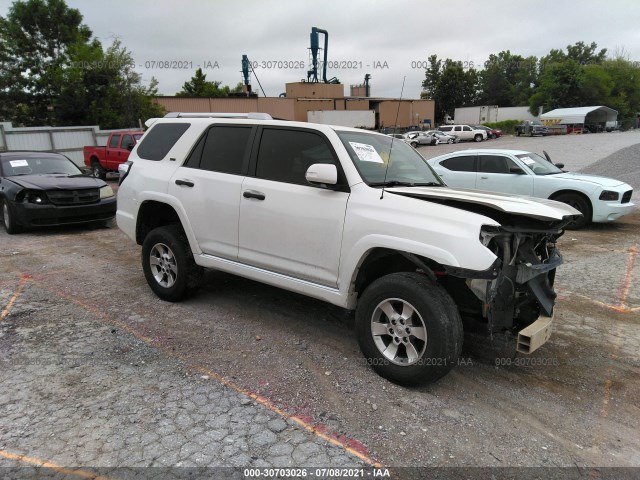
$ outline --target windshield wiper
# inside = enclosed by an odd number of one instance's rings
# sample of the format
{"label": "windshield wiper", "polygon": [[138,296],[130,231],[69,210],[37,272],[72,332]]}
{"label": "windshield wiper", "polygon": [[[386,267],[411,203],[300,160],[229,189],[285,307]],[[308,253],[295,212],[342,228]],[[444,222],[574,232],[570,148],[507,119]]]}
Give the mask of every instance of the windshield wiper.
{"label": "windshield wiper", "polygon": [[403,186],[407,187],[430,186],[436,186],[440,187],[442,184],[435,182],[409,182],[394,180],[384,182],[375,182],[368,184],[374,187],[379,186],[390,187]]}

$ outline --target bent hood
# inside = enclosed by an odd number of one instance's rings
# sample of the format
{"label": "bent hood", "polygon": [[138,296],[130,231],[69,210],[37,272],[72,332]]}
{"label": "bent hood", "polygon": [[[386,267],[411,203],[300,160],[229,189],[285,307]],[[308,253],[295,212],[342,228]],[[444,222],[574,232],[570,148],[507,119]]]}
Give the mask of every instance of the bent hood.
{"label": "bent hood", "polygon": [[455,189],[444,187],[392,187],[384,190],[388,192],[443,203],[452,202],[480,206],[502,213],[525,216],[545,221],[556,221],[565,219],[565,217],[580,216],[580,212],[567,204],[545,199],[506,194],[498,194],[491,192],[466,189]]}
{"label": "bent hood", "polygon": [[65,190],[101,188],[107,184],[102,180],[86,176],[71,176],[58,174],[60,175],[27,175],[7,177],[11,182],[28,189],[43,190]]}

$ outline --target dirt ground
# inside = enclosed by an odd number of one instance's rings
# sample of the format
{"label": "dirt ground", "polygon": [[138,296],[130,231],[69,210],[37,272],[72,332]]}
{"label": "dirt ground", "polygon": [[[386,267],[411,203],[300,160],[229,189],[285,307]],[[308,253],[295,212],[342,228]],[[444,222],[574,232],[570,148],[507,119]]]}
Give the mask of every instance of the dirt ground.
{"label": "dirt ground", "polygon": [[[381,379],[365,364],[355,340],[352,313],[308,298],[219,272],[208,272],[202,289],[190,300],[172,305],[155,298],[144,280],[139,259],[140,249],[115,227],[43,230],[10,236],[0,230],[0,310],[18,307],[28,317],[30,309],[51,308],[48,315],[57,316],[62,304],[74,304],[94,320],[139,339],[159,354],[180,362],[197,379],[204,370],[260,396],[289,415],[304,419],[318,431],[361,446],[370,458],[391,467],[504,467],[508,466],[569,467],[577,472],[590,467],[640,467],[640,260],[637,256],[640,236],[640,211],[617,222],[565,233],[558,244],[566,262],[557,272],[556,287],[559,294],[552,340],[531,356],[506,357],[493,362],[479,359],[468,344],[457,367],[442,380],[425,388],[405,389]],[[47,292],[52,304],[28,305],[29,298],[14,295],[22,282]],[[111,388],[124,398],[136,386],[114,379]],[[7,424],[0,431],[0,449],[12,448],[5,434],[13,428]]]}

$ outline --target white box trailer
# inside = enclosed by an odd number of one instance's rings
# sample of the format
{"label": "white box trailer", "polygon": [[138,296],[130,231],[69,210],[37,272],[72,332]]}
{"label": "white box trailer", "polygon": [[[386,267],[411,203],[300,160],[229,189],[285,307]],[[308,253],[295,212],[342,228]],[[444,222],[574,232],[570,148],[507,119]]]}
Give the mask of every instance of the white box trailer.
{"label": "white box trailer", "polygon": [[490,105],[486,106],[480,106],[456,108],[454,115],[455,124],[482,124],[510,120],[529,121],[538,120],[538,118],[529,112],[529,107],[525,106],[517,107],[500,107],[496,105]]}
{"label": "white box trailer", "polygon": [[498,121],[498,105],[493,105],[489,106],[479,106],[455,108],[454,117],[455,124],[473,124],[471,125],[481,124]]}
{"label": "white box trailer", "polygon": [[326,110],[322,111],[307,111],[307,118],[308,122],[349,127],[364,128],[372,129],[375,128],[375,114],[373,110]]}

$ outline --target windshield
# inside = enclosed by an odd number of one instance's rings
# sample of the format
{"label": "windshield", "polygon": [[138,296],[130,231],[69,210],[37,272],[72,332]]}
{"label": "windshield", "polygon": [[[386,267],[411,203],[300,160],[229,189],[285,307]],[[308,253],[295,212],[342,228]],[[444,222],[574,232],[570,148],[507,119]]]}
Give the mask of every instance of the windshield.
{"label": "windshield", "polygon": [[532,172],[537,175],[546,175],[562,173],[562,170],[561,170],[543,157],[535,153],[528,153],[516,155],[516,157],[523,161]]}
{"label": "windshield", "polygon": [[140,134],[135,134],[133,135],[135,140],[137,141],[135,142],[138,142],[142,136],[144,134],[142,133],[138,133]]}
{"label": "windshield", "polygon": [[422,185],[437,186],[443,186],[442,182],[420,154],[404,142],[387,136],[361,132],[349,132],[343,131],[338,134],[364,181],[371,186],[398,185],[418,186]]}
{"label": "windshield", "polygon": [[2,172],[5,177],[24,175],[37,175],[58,174],[73,175],[82,174],[82,172],[72,161],[65,157],[56,155],[30,156],[21,158],[17,156],[4,157],[0,160],[2,163]]}

